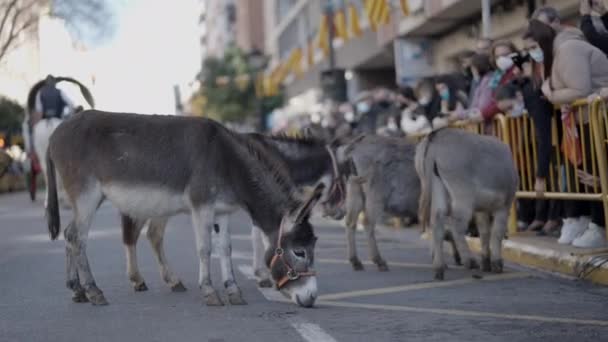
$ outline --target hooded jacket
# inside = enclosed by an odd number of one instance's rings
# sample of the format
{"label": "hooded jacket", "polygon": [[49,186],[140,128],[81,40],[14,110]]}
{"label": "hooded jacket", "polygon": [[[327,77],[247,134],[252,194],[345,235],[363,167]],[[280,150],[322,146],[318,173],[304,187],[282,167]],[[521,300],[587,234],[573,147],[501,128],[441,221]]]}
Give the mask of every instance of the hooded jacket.
{"label": "hooded jacket", "polygon": [[551,74],[551,86],[553,91],[549,100],[554,104],[558,105],[571,103],[576,100],[587,97],[595,91],[608,86],[608,59],[602,51],[585,40],[582,32],[575,28],[566,28],[558,33],[554,41],[554,61]]}

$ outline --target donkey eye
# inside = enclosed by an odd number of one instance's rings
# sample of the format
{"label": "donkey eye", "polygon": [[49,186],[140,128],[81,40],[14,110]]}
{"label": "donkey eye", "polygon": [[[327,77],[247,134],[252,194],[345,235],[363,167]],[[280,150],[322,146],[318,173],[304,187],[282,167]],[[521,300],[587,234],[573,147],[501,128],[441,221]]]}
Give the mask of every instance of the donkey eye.
{"label": "donkey eye", "polygon": [[303,258],[302,259],[306,258],[306,251],[302,249],[296,249],[294,250],[293,251],[294,255],[299,258]]}

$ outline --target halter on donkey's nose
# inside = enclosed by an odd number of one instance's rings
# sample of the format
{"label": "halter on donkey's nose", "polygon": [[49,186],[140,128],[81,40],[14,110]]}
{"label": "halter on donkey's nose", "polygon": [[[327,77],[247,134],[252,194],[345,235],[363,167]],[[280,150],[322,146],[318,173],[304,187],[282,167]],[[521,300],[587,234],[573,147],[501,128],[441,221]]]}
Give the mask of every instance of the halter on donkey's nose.
{"label": "halter on donkey's nose", "polygon": [[270,268],[272,268],[277,262],[281,261],[283,265],[287,270],[287,274],[277,281],[276,286],[277,290],[280,290],[291,281],[294,281],[306,276],[315,276],[316,274],[314,271],[298,272],[289,264],[284,255],[285,253],[284,249],[281,246],[281,242],[282,234],[285,220],[284,217],[280,224],[278,236],[277,247],[275,250],[275,253],[270,263]]}

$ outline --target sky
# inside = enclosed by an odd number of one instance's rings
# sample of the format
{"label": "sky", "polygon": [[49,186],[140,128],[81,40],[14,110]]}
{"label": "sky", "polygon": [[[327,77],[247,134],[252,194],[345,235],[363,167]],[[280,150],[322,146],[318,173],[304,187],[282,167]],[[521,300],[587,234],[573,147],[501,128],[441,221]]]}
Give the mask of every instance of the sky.
{"label": "sky", "polygon": [[96,83],[93,90],[99,108],[105,110],[151,114],[171,114],[175,112],[173,85],[177,84],[184,88],[193,81],[201,65],[201,57],[198,30],[199,5],[197,0],[122,0],[117,7],[117,26],[114,36],[102,45],[89,50],[87,59],[96,77]]}

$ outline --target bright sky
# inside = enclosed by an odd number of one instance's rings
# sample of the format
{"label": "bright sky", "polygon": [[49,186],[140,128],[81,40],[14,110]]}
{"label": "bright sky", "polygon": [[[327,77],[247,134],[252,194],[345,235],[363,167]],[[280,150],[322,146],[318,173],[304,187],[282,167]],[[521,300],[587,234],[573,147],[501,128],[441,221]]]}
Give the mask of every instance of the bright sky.
{"label": "bright sky", "polygon": [[119,24],[115,38],[102,47],[92,50],[90,56],[96,78],[96,84],[93,90],[99,109],[115,111],[145,113],[171,114],[175,113],[173,89],[174,83],[184,86],[193,81],[201,65],[200,45],[198,31],[199,6],[197,0],[130,0],[119,9]]}

